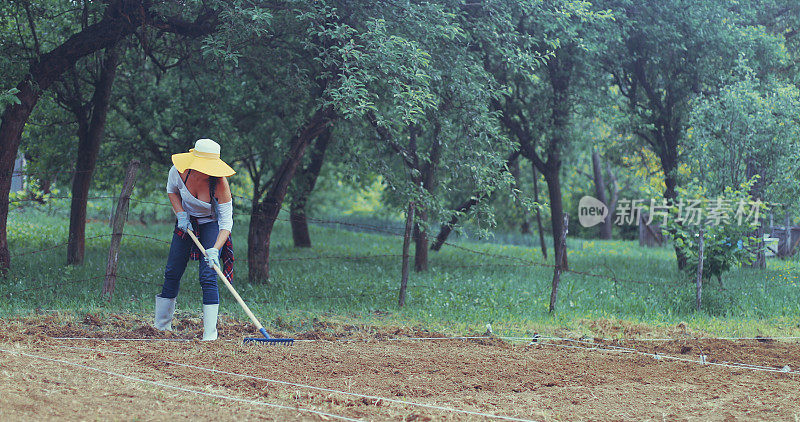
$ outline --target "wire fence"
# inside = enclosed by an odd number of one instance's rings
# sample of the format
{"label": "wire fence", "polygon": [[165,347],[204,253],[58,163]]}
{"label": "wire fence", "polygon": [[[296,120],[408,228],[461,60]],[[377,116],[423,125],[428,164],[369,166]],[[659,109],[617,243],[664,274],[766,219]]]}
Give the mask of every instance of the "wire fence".
{"label": "wire fence", "polygon": [[[468,337],[392,338],[388,341],[475,339],[500,339],[512,341],[525,341],[530,346],[576,350],[585,352],[641,356],[663,361],[731,370],[741,370],[795,376],[800,372],[787,366],[783,368],[717,359],[705,352],[696,358],[650,351],[638,346],[625,344],[624,341],[686,341],[688,338],[636,339],[573,339],[562,337],[515,337],[490,335]],[[278,385],[387,402],[407,407],[427,409],[483,418],[521,421],[525,419],[474,411],[325,388],[278,379],[257,377],[177,362],[161,361],[170,365],[179,366],[189,370],[209,372],[222,376],[248,379]],[[460,263],[434,259],[430,266],[439,269],[459,269],[465,271],[484,268],[518,271],[531,268],[555,269],[557,265],[519,256],[506,255],[449,241],[442,244],[460,253],[480,258],[482,262]],[[16,351],[21,356],[65,365],[110,376],[120,377],[158,387],[212,397],[222,400],[237,400],[257,405],[295,410],[327,418],[355,420],[344,416],[308,409],[258,401],[243,400],[235,397],[204,392],[152,381],[94,367],[78,364],[67,360],[50,358]],[[619,285],[667,287],[679,285],[679,281],[646,280],[617,276],[620,270],[604,263],[587,269],[564,269],[563,273],[612,282],[615,288]],[[329,254],[310,256],[270,256],[269,262],[321,262],[326,261],[375,262],[399,264],[404,255],[397,253],[373,253],[361,255]],[[401,239],[406,235],[398,229],[374,224],[310,217],[304,221],[321,228],[336,230],[353,230]],[[6,293],[6,298],[11,299],[35,292],[50,291],[56,296],[60,287],[93,282],[106,278],[109,273],[68,280],[59,280]],[[118,235],[125,239],[135,239],[162,247],[171,243],[168,239],[139,233],[125,232],[113,232],[85,237],[84,241],[104,241]],[[69,245],[68,241],[43,246],[36,249],[17,251],[10,256],[15,259],[48,253]],[[328,295],[307,295],[313,299],[348,299],[374,297],[375,292],[360,292]],[[425,289],[457,295],[465,293],[445,286],[418,283],[409,285],[410,289]],[[161,283],[127,275],[113,274],[115,278],[131,284],[144,284],[161,287]],[[129,198],[131,202],[171,208],[171,204],[138,198]],[[764,289],[792,286],[794,282],[758,284]],[[284,208],[274,220],[283,222],[295,222]],[[121,341],[181,341],[181,339],[106,339]],[[762,337],[729,337],[724,339],[765,341]],[[116,200],[116,196],[90,196],[88,200]],[[22,198],[11,202],[39,202],[38,198]],[[71,199],[71,196],[51,196],[47,199]],[[380,296],[394,294],[393,290],[385,289]],[[787,336],[770,338],[768,340],[798,338]],[[248,198],[236,196],[237,200],[252,201]],[[247,263],[248,259],[239,257],[237,261]],[[731,290],[752,288],[742,286]],[[13,353],[7,350],[0,350],[4,353]],[[125,352],[109,351],[121,354]]]}
{"label": "wire fence", "polygon": [[[457,269],[468,269],[492,267],[497,268],[514,269],[540,267],[555,270],[556,264],[480,250],[445,240],[442,244],[456,250],[488,259],[484,262],[466,264],[434,261],[430,264],[440,268]],[[562,269],[562,273],[567,273],[582,277],[593,278],[612,282],[615,287],[619,284],[646,285],[662,287],[679,286],[680,280],[666,281],[644,280],[617,276],[616,271],[611,266],[603,265],[604,273],[594,272],[597,266],[591,269]],[[399,229],[373,224],[303,216],[303,219],[309,223],[320,227],[351,230],[401,238],[405,235]],[[306,257],[288,257],[270,256],[269,262],[291,262],[332,260],[363,261],[382,259],[402,259],[402,254],[383,253],[383,254],[351,255],[322,255]],[[108,238],[119,234],[124,238],[136,238],[169,245],[171,241],[142,234],[125,232],[104,234],[86,237],[85,241]],[[49,284],[8,293],[7,297],[31,291],[49,289],[62,285],[82,282],[107,277],[103,275],[71,281],[59,281]],[[29,250],[12,253],[10,257],[15,258],[51,251],[69,245],[69,241],[50,245],[34,250]],[[132,197],[128,199],[133,203],[154,205],[171,209],[172,204]],[[794,281],[784,283],[763,283],[758,286],[767,289],[794,286]],[[282,218],[281,214],[288,214],[287,209],[281,209],[275,221],[292,222],[292,216]],[[8,201],[12,203],[21,203],[42,200],[38,198],[21,198]],[[117,199],[117,196],[89,196],[86,200],[100,200]],[[71,199],[71,196],[48,196],[47,199]],[[252,198],[234,195],[235,199],[252,202]],[[727,288],[734,290],[752,289],[748,286]],[[237,258],[237,262],[248,263],[248,258]],[[425,288],[430,286],[416,285],[411,287]],[[119,278],[126,279],[130,278],[114,274]],[[116,167],[120,165],[110,165],[105,167]]]}

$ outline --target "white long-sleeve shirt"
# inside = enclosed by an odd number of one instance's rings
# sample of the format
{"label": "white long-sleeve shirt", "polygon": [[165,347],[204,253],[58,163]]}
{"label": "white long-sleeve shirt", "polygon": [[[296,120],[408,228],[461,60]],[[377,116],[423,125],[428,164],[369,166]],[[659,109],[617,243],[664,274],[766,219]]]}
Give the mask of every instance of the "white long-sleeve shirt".
{"label": "white long-sleeve shirt", "polygon": [[[212,217],[211,203],[199,200],[191,194],[181,178],[176,166],[172,166],[169,171],[166,187],[167,193],[174,193],[180,195],[183,209],[190,215],[198,218],[198,224],[204,224],[215,220]],[[233,210],[231,201],[224,203],[219,203],[218,209],[219,213],[218,220],[220,229],[232,230],[233,224],[232,214]]]}

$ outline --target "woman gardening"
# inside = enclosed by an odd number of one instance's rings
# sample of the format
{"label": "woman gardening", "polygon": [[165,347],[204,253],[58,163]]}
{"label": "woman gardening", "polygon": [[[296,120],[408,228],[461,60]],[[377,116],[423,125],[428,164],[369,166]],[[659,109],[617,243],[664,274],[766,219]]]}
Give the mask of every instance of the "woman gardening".
{"label": "woman gardening", "polygon": [[165,270],[164,282],[161,293],[156,295],[155,314],[155,327],[160,330],[171,330],[173,317],[181,278],[190,259],[197,260],[203,255],[186,232],[192,230],[204,247],[207,258],[199,263],[199,281],[202,288],[203,340],[216,340],[219,297],[216,273],[213,269],[213,265],[219,266],[230,281],[233,268],[233,253],[230,235],[233,226],[232,211],[232,197],[227,177],[236,174],[234,170],[220,159],[220,145],[209,139],[199,139],[189,152],[171,155],[174,166],[169,170],[166,190],[177,219]]}

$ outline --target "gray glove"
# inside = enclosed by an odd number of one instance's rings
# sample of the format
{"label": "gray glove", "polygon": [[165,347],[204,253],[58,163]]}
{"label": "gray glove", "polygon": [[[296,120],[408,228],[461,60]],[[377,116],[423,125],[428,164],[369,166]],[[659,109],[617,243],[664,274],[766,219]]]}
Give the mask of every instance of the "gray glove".
{"label": "gray glove", "polygon": [[214,264],[219,268],[219,250],[216,248],[210,248],[205,250],[206,254],[205,260],[209,267],[213,269]]}
{"label": "gray glove", "polygon": [[181,230],[185,232],[193,229],[189,217],[188,213],[184,211],[177,213],[177,227]]}

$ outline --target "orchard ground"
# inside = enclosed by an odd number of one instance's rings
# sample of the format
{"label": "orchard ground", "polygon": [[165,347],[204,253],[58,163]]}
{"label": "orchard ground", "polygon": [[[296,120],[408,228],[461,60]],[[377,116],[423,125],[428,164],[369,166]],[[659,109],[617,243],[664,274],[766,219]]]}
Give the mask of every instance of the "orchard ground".
{"label": "orchard ground", "polygon": [[[195,318],[178,318],[175,333],[156,333],[145,318],[115,315],[100,318],[89,313],[82,321],[54,314],[33,318],[14,318],[3,321],[0,348],[2,419],[116,420],[121,419],[168,420],[182,419],[247,420],[328,420],[340,417],[368,420],[491,420],[490,415],[526,420],[797,420],[800,416],[797,392],[800,387],[800,372],[763,371],[758,368],[800,367],[800,344],[781,341],[693,339],[693,333],[677,329],[656,333],[676,338],[665,342],[590,339],[575,341],[541,339],[536,342],[509,342],[494,338],[458,340],[413,340],[422,337],[445,337],[440,333],[403,328],[336,326],[320,323],[300,335],[294,346],[250,346],[241,344],[241,337],[253,335],[248,324],[228,319],[221,321],[221,341],[205,343],[196,340],[201,325]],[[700,364],[704,356],[707,363],[735,362],[754,366],[731,367]],[[113,337],[147,339],[152,341],[112,341]]]}
{"label": "orchard ground", "polygon": [[[245,283],[246,264],[239,259],[234,285],[271,332],[301,339],[293,347],[243,347],[241,338],[257,334],[229,295],[222,293],[221,342],[199,343],[201,325],[196,269],[185,274],[172,334],[151,329],[152,299],[159,289],[171,226],[128,224],[120,258],[120,279],[111,302],[99,298],[108,245],[108,226],[100,221],[88,226],[87,254],[84,266],[64,267],[64,246],[67,225],[62,216],[27,213],[12,214],[9,231],[15,266],[0,290],[0,376],[1,418],[117,419],[238,418],[276,420],[344,417],[371,420],[485,420],[477,413],[531,420],[765,419],[794,420],[799,419],[800,343],[788,337],[800,337],[800,297],[795,260],[770,260],[767,271],[740,269],[706,286],[702,312],[693,311],[693,285],[674,269],[674,255],[669,248],[644,249],[632,242],[569,239],[571,269],[598,275],[565,274],[556,314],[547,313],[551,273],[534,246],[514,245],[520,239],[504,238],[504,243],[460,240],[431,255],[431,270],[412,274],[406,308],[396,307],[402,237],[345,230],[346,224],[321,223],[312,227],[313,249],[292,248],[287,222],[279,221],[274,238],[270,284]],[[238,222],[234,232],[238,257],[245,257],[246,223]],[[478,336],[465,340],[413,340],[420,337]],[[145,339],[138,341],[107,341],[99,338]]]}

